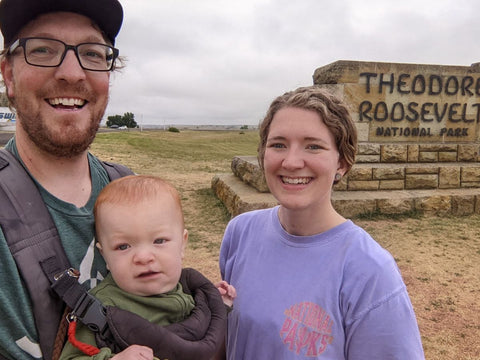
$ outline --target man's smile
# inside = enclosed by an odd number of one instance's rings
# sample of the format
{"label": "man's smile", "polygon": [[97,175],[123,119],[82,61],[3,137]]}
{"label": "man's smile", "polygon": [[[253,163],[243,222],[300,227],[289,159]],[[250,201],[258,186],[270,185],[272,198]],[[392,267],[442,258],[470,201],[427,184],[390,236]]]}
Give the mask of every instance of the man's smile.
{"label": "man's smile", "polygon": [[51,99],[47,99],[48,103],[52,106],[56,108],[81,108],[87,103],[86,100],[78,98],[49,98]]}

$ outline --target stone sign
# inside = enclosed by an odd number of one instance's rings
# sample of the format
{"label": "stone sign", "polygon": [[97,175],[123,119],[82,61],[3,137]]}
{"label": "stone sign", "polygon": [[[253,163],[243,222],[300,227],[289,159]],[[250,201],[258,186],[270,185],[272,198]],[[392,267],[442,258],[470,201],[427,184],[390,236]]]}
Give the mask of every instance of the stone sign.
{"label": "stone sign", "polygon": [[351,105],[351,111],[359,131],[359,140],[364,142],[389,143],[407,142],[422,143],[460,143],[479,142],[480,106],[480,67],[477,63],[470,66],[425,65],[413,64],[368,62],[350,61],[337,61],[316,70],[313,77],[314,83],[328,86],[341,93],[347,103]]}

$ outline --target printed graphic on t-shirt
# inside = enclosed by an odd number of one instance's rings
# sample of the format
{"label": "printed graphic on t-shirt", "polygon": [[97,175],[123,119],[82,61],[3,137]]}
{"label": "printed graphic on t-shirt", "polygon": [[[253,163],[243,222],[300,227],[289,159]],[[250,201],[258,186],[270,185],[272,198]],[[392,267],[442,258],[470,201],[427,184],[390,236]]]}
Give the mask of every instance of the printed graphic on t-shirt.
{"label": "printed graphic on t-shirt", "polygon": [[90,289],[94,288],[97,284],[103,280],[103,276],[97,269],[94,265],[95,261],[95,237],[90,244],[84,257],[81,262],[79,269],[80,273],[80,277],[78,281],[82,284],[87,283],[87,287]]}
{"label": "printed graphic on t-shirt", "polygon": [[280,336],[288,349],[298,355],[302,355],[308,357],[317,357],[325,351],[328,345],[332,343],[333,339],[332,333],[333,321],[328,313],[320,305],[310,302],[304,302],[293,305],[284,312],[285,316],[285,320],[280,331]]}

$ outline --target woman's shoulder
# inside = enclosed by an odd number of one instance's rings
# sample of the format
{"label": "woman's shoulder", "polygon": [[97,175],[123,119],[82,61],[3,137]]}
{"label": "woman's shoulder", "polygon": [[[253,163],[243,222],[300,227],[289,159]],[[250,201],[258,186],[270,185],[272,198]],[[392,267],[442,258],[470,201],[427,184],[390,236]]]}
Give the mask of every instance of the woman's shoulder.
{"label": "woman's shoulder", "polygon": [[259,209],[245,212],[237,215],[230,220],[229,224],[233,225],[249,223],[258,222],[264,222],[271,218],[272,214],[277,212],[277,208],[275,207],[273,208]]}
{"label": "woman's shoulder", "polygon": [[352,260],[357,263],[364,264],[366,263],[375,266],[374,264],[381,267],[387,264],[391,264],[394,260],[390,252],[386,249],[374,239],[372,237],[366,230],[351,221],[348,221],[343,229],[343,233],[342,235],[345,246],[349,248],[348,252],[352,254]]}

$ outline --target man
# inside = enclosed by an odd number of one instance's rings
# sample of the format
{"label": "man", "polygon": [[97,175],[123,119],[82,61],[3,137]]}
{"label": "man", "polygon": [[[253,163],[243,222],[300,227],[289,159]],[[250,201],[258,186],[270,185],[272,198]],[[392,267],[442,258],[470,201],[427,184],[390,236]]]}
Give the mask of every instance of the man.
{"label": "man", "polygon": [[[6,149],[18,159],[25,169],[25,175],[18,178],[20,186],[32,177],[52,218],[59,236],[56,242],[61,244],[71,267],[80,270],[79,282],[91,289],[106,275],[106,266],[94,246],[93,205],[98,193],[110,180],[102,163],[87,151],[95,136],[107,105],[110,73],[115,67],[118,51],[114,46],[115,38],[119,31],[123,20],[123,10],[118,0],[0,0],[0,25],[4,40],[4,49],[1,61],[1,70],[8,98],[17,115],[15,138],[7,144]],[[26,285],[25,272],[20,272],[8,246],[7,247],[6,222],[0,224],[0,275],[3,281],[0,294],[0,357],[18,360],[27,359],[52,358],[53,344],[44,344],[52,338],[40,323],[39,315],[58,323],[61,314],[39,313],[34,307],[41,305],[36,297],[55,297],[47,288],[33,291]]]}

